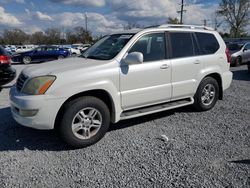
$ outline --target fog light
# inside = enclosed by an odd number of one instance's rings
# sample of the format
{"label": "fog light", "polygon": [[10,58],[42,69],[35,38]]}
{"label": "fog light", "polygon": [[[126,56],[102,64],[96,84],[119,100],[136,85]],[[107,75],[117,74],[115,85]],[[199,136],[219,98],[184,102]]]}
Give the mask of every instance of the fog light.
{"label": "fog light", "polygon": [[38,111],[39,110],[19,110],[19,115],[25,117],[31,117],[36,115]]}

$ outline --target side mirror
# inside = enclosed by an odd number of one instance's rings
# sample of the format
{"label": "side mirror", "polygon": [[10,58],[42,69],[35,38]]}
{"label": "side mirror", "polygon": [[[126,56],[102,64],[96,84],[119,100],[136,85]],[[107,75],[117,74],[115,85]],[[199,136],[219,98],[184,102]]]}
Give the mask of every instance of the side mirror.
{"label": "side mirror", "polygon": [[131,52],[133,53],[129,53],[124,59],[124,62],[129,65],[135,64],[139,64],[143,63],[143,58],[144,60],[143,54],[139,52]]}
{"label": "side mirror", "polygon": [[243,52],[248,51],[248,50],[249,49],[245,48],[244,47]]}

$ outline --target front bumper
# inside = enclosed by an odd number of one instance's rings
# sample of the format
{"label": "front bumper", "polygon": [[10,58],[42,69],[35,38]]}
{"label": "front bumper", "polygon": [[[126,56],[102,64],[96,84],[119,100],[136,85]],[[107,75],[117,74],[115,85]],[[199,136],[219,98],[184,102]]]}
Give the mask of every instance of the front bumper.
{"label": "front bumper", "polygon": [[16,75],[16,70],[10,66],[6,67],[1,67],[0,70],[0,86],[7,84],[15,79]]}
{"label": "front bumper", "polygon": [[[17,91],[15,86],[13,86],[10,91],[11,110],[13,118],[20,124],[27,127],[34,128],[34,129],[47,130],[54,129],[54,126],[57,114],[60,108],[63,104],[66,99],[48,95],[25,95],[21,94]],[[29,117],[22,115],[24,114],[20,112],[36,112],[32,114],[34,115]]]}

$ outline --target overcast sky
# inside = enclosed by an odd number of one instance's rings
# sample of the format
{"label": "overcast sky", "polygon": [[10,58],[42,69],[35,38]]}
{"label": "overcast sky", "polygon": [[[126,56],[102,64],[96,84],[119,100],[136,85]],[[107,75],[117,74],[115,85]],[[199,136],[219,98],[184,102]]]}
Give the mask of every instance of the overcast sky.
{"label": "overcast sky", "polygon": [[[148,26],[154,24],[161,24],[166,23],[168,17],[180,17],[177,12],[180,8],[180,4],[181,0],[99,0],[0,0],[0,30],[11,27],[15,27],[20,28],[29,33],[32,33],[36,31],[43,31],[49,27],[56,27],[68,29],[77,26],[84,26],[84,13],[87,12],[88,22],[88,27],[93,34],[104,34],[122,29],[127,23],[136,23],[144,26]],[[186,4],[185,8],[187,11],[184,15],[184,24],[203,24],[203,19],[209,19],[208,25],[213,26],[215,11],[217,9],[219,1],[217,0],[186,0],[185,3]]]}

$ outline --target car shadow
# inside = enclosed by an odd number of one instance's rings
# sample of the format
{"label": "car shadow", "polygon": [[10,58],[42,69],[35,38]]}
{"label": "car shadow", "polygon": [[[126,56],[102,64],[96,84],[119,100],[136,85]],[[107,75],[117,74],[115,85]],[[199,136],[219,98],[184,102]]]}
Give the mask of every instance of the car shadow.
{"label": "car shadow", "polygon": [[[0,151],[15,151],[29,149],[27,150],[52,151],[61,151],[70,150],[74,149],[65,144],[60,138],[56,132],[52,130],[48,131],[38,130],[24,127],[15,122],[11,115],[10,106],[5,108],[0,109]],[[185,107],[177,109],[174,110],[166,111],[150,115],[122,121],[116,124],[111,124],[109,132],[115,131],[139,125],[148,121],[156,120],[164,117],[173,115],[176,113],[188,113],[195,112],[189,107]]]}
{"label": "car shadow", "polygon": [[119,122],[115,124],[111,124],[109,131],[111,132],[114,131],[131,127],[145,123],[149,121],[152,121],[163,118],[165,117],[174,115],[176,113],[192,113],[196,112],[195,109],[192,108],[192,106],[185,106],[187,107],[183,107],[171,110],[160,112],[148,115],[135,118],[127,120],[124,120]]}
{"label": "car shadow", "polygon": [[24,149],[33,150],[40,150],[57,151],[66,150],[70,149],[67,145],[62,142],[59,137],[56,133],[55,131],[42,131],[24,127],[15,122],[11,115],[10,108],[11,107],[8,107],[0,109],[0,152],[3,151],[9,151],[26,150]]}
{"label": "car shadow", "polygon": [[243,164],[245,164],[250,165],[250,159],[246,159],[248,160],[240,160],[234,161],[230,161],[230,163]]}
{"label": "car shadow", "polygon": [[248,70],[236,70],[232,71],[233,73],[233,80],[248,81],[250,81],[250,73],[248,73]]}

